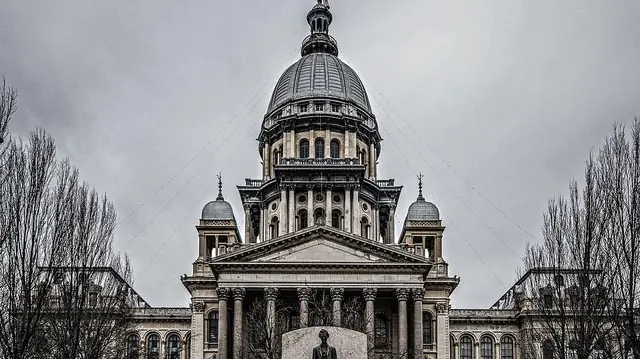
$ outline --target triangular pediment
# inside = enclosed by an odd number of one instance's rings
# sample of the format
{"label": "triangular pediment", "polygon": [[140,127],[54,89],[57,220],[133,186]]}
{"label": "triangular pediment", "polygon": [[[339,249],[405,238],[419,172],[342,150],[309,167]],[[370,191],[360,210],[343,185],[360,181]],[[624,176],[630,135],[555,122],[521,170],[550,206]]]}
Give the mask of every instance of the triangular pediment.
{"label": "triangular pediment", "polygon": [[291,234],[285,235],[273,240],[256,244],[247,245],[233,252],[214,258],[213,262],[223,263],[227,262],[280,263],[351,263],[355,264],[382,263],[429,264],[429,260],[423,257],[415,255],[391,245],[384,244],[372,241],[335,228],[323,226],[315,226]]}

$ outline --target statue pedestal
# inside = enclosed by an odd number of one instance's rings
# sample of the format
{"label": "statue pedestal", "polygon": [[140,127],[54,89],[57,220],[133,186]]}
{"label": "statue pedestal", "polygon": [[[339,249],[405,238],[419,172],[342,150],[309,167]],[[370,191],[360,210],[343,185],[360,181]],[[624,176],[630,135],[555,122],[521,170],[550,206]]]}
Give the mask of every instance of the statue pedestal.
{"label": "statue pedestal", "polygon": [[308,327],[285,333],[282,336],[282,359],[313,359],[314,348],[320,346],[321,342],[319,335],[322,329],[326,330],[329,335],[327,342],[328,346],[335,348],[336,355],[336,359],[367,359],[367,338],[366,334],[351,330],[339,327]]}

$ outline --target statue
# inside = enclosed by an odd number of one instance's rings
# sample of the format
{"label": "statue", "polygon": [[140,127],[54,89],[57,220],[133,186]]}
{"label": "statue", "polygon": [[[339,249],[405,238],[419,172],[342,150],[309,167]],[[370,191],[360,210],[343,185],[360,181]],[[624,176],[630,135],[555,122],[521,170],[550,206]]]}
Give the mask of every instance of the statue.
{"label": "statue", "polygon": [[321,344],[313,349],[313,355],[312,359],[337,359],[337,356],[335,348],[327,344],[327,340],[329,337],[329,333],[325,329],[321,329],[319,333],[319,337],[321,340]]}

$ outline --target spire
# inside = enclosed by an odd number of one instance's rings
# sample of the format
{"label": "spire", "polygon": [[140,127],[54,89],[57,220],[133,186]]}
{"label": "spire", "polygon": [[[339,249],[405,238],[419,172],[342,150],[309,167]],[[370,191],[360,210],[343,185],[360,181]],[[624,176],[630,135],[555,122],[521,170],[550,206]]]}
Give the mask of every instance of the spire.
{"label": "spire", "polygon": [[424,200],[424,198],[422,192],[422,178],[424,177],[422,173],[419,173],[419,174],[417,177],[419,181],[418,185],[419,191],[418,197],[417,200]]}
{"label": "spire", "polygon": [[220,172],[217,176],[218,180],[218,188],[219,192],[218,193],[218,197],[215,199],[219,201],[225,200],[224,199],[222,193],[222,179],[221,174]]}
{"label": "spire", "polygon": [[301,55],[304,56],[311,53],[327,53],[336,56],[338,55],[338,48],[336,40],[328,34],[329,27],[332,21],[332,13],[329,11],[330,7],[327,0],[317,0],[317,4],[311,9],[307,15],[307,21],[310,26],[311,34],[303,40],[301,51]]}

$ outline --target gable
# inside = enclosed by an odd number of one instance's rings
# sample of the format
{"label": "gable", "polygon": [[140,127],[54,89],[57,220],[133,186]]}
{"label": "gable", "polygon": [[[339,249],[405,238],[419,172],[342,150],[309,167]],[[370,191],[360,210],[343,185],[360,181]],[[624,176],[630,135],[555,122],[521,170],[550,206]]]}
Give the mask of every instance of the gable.
{"label": "gable", "polygon": [[370,253],[343,245],[323,238],[319,238],[280,250],[255,259],[254,261],[263,262],[269,261],[272,262],[339,262],[343,263],[348,262],[376,262],[381,261],[381,258]]}

